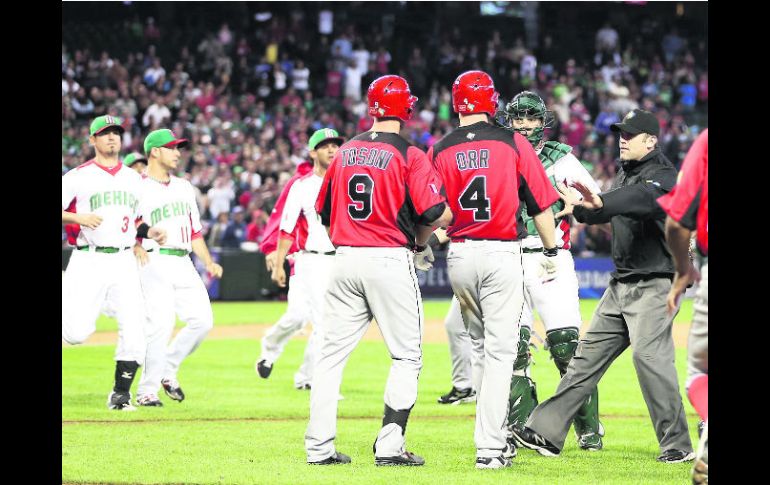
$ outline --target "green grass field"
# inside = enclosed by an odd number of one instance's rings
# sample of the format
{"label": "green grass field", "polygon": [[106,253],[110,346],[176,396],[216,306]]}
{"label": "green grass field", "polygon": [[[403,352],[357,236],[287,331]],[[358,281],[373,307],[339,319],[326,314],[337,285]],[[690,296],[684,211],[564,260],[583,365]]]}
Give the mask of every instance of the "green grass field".
{"label": "green grass field", "polygon": [[[690,464],[667,465],[656,462],[658,447],[628,351],[617,360],[600,383],[600,409],[606,432],[604,451],[589,454],[578,449],[572,433],[560,458],[546,458],[527,450],[520,450],[511,468],[499,470],[474,470],[474,405],[442,406],[435,400],[451,388],[449,352],[446,343],[424,343],[424,366],[420,378],[418,400],[409,419],[407,448],[425,457],[427,466],[416,468],[375,468],[371,447],[380,426],[383,408],[382,396],[390,362],[383,342],[363,341],[354,352],[346,368],[341,391],[346,398],[339,403],[337,448],[353,457],[351,466],[311,467],[305,464],[303,437],[307,423],[309,392],[292,389],[292,376],[301,361],[305,341],[292,339],[268,380],[260,379],[253,370],[260,343],[254,339],[207,340],[185,362],[178,376],[188,398],[180,404],[162,395],[163,408],[140,408],[131,414],[106,410],[105,401],[112,384],[114,345],[94,345],[62,348],[62,483],[175,484],[411,483],[496,483],[517,480],[530,484],[679,484],[688,482]],[[222,303],[214,305],[218,325],[244,323],[273,323],[286,304]],[[558,374],[545,351],[536,351],[533,372],[541,399],[551,396],[558,382]],[[427,318],[444,318],[447,301],[426,302]],[[697,441],[697,416],[683,395],[693,442]],[[685,373],[685,350],[678,349],[676,361],[683,390]],[[593,308],[597,302],[586,301],[584,307]],[[688,308],[684,308],[679,318],[687,317]]]}
{"label": "green grass field", "polygon": [[[225,303],[214,303],[213,308],[216,325],[274,324],[286,310],[286,302],[227,302]],[[424,300],[425,319],[444,319],[449,306],[449,300]],[[691,299],[684,299],[679,313],[675,319],[675,323],[689,323],[692,319],[693,311]],[[598,299],[586,299],[580,301],[581,314],[584,321],[589,321],[599,301]],[[101,315],[97,321],[97,331],[117,331],[117,325],[115,320]],[[177,321],[177,326],[183,326],[182,322]]]}

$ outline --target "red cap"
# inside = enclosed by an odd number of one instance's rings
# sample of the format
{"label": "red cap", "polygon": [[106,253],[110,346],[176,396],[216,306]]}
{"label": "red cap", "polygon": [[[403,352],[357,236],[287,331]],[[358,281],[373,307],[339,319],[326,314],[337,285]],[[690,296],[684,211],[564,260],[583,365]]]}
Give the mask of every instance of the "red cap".
{"label": "red cap", "polygon": [[452,87],[452,92],[453,108],[456,113],[465,114],[470,114],[487,113],[493,118],[497,110],[497,101],[500,94],[495,90],[493,80],[488,74],[482,71],[472,70],[460,74],[455,81]]}
{"label": "red cap", "polygon": [[407,122],[411,117],[415,103],[417,102],[418,98],[411,95],[410,89],[406,80],[399,76],[395,75],[387,75],[374,80],[370,85],[367,93],[369,108],[369,114],[376,118],[395,117]]}

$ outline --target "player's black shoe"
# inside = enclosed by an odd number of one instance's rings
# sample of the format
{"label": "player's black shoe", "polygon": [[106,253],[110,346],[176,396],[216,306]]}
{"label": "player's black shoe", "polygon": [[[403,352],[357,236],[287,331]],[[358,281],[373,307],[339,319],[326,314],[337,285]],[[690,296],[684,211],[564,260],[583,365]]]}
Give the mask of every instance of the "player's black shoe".
{"label": "player's black shoe", "polygon": [[470,388],[464,389],[458,389],[453,386],[452,390],[446,394],[441,396],[437,401],[440,404],[450,404],[455,405],[468,402],[475,402],[476,398],[476,394],[474,390]]}
{"label": "player's black shoe", "polygon": [[553,444],[533,430],[525,426],[517,425],[512,426],[512,432],[516,442],[529,449],[534,450],[544,456],[553,457],[560,455],[560,450]]}
{"label": "player's black shoe", "polygon": [[665,463],[679,463],[683,462],[692,461],[695,457],[695,452],[685,452],[681,450],[670,449],[663,452],[657,459],[657,461]]}
{"label": "player's black shoe", "polygon": [[335,454],[321,461],[313,462],[308,461],[307,463],[311,465],[331,465],[344,464],[351,463],[351,458],[344,454],[339,452],[335,452]]}
{"label": "player's black shoe", "polygon": [[505,457],[501,455],[502,456],[487,458],[481,457],[477,457],[475,465],[477,469],[495,469],[499,468],[510,467],[512,463],[510,459]]}
{"label": "player's black shoe", "polygon": [[256,369],[260,377],[266,379],[270,376],[272,369],[272,364],[267,365],[267,360],[263,359],[258,361],[256,365]]}
{"label": "player's black shoe", "polygon": [[133,411],[137,409],[131,404],[131,396],[130,392],[116,392],[114,391],[109,394],[107,402],[107,407],[112,410],[127,411]]}
{"label": "player's black shoe", "polygon": [[388,457],[375,457],[375,465],[380,466],[421,466],[425,464],[425,460],[421,457],[410,452],[405,451],[399,455]]}
{"label": "player's black shoe", "polygon": [[184,393],[179,385],[178,381],[170,379],[163,379],[161,382],[163,388],[166,394],[172,399],[181,402],[185,399]]}

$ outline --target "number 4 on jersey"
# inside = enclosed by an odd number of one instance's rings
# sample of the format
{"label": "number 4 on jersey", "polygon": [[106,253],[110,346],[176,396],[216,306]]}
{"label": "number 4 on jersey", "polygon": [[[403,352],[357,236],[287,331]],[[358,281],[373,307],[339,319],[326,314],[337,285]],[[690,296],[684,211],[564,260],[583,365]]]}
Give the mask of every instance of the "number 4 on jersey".
{"label": "number 4 on jersey", "polygon": [[491,218],[490,201],[486,196],[486,176],[475,176],[458,199],[460,206],[465,210],[474,210],[474,221],[489,221]]}

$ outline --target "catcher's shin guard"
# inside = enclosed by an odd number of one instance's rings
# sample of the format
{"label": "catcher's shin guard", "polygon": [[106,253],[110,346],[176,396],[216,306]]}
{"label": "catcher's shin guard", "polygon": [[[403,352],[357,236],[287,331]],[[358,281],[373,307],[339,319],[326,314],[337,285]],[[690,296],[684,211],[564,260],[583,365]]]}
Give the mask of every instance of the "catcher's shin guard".
{"label": "catcher's shin guard", "polygon": [[578,339],[579,335],[577,327],[568,327],[564,328],[547,331],[546,336],[546,343],[556,366],[562,377],[565,373],[568,365],[574,355],[578,345]]}
{"label": "catcher's shin guard", "polygon": [[509,427],[515,424],[524,424],[538,403],[535,383],[528,376],[531,363],[531,355],[529,349],[529,344],[531,333],[530,328],[522,326],[520,329],[520,337],[518,345],[517,357],[514,363],[514,373],[511,380],[509,399],[509,408],[507,424]]}
{"label": "catcher's shin guard", "polygon": [[517,424],[523,426],[538,403],[535,384],[528,376],[513,375],[511,381],[509,400],[509,408],[507,424],[509,428]]}
{"label": "catcher's shin guard", "polygon": [[601,426],[599,421],[598,396],[598,388],[594,388],[593,392],[589,396],[579,409],[573,421],[575,432],[578,438],[584,435],[593,433],[603,437],[604,431]]}
{"label": "catcher's shin guard", "polygon": [[[579,335],[577,327],[566,327],[568,328],[558,329],[547,332],[546,340],[555,363],[562,377],[566,372],[568,366],[577,349]],[[595,388],[591,394],[582,405],[574,419],[575,431],[579,438],[584,435],[593,433],[600,436],[604,434],[599,421],[598,408],[598,388]]]}

